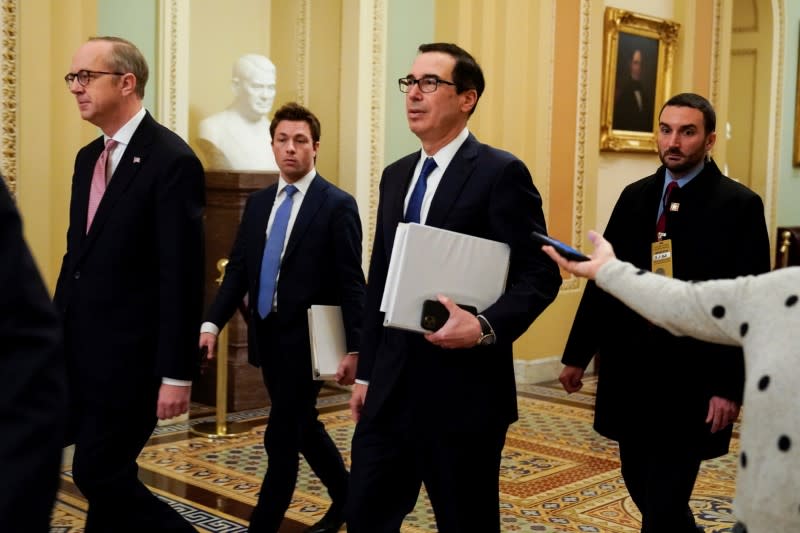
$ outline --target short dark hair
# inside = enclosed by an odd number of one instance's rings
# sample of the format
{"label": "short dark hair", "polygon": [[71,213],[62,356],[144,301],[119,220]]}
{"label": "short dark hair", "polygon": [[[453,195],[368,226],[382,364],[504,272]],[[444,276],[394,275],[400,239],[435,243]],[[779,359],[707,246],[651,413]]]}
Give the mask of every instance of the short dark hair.
{"label": "short dark hair", "polygon": [[670,98],[662,107],[659,116],[667,106],[682,107],[687,107],[699,110],[703,113],[704,123],[705,133],[708,134],[715,131],[716,125],[716,116],[714,108],[706,98],[694,93],[680,93]]}
{"label": "short dark hair", "polygon": [[321,128],[319,120],[310,110],[295,102],[290,102],[285,104],[276,111],[270,125],[270,136],[273,138],[278,125],[282,121],[304,121],[308,124],[311,131],[312,139],[315,143],[320,140],[321,132]]}
{"label": "short dark hair", "polygon": [[149,70],[146,60],[140,50],[131,42],[123,38],[112,36],[102,36],[89,38],[90,42],[97,41],[110,42],[112,46],[111,56],[107,58],[109,70],[116,72],[131,73],[136,77],[136,93],[140,99],[144,99],[145,88],[149,75]]}
{"label": "short dark hair", "polygon": [[474,89],[477,93],[477,98],[474,106],[470,111],[470,115],[474,112],[478,102],[485,88],[485,80],[481,67],[472,55],[457,45],[452,43],[431,43],[420,45],[418,49],[419,53],[439,52],[447,54],[451,56],[455,59],[455,64],[453,70],[453,81],[456,85],[456,92],[460,94],[464,91]]}

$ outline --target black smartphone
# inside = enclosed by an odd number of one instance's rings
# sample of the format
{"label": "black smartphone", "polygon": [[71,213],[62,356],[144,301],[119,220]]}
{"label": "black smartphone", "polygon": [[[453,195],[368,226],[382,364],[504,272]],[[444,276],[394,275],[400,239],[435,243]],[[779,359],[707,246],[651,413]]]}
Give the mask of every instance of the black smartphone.
{"label": "black smartphone", "polygon": [[[432,331],[436,331],[442,327],[449,318],[449,312],[445,306],[437,300],[425,300],[423,303],[421,320],[420,324],[422,328]],[[477,314],[477,309],[475,306],[456,304],[461,308],[476,316]]]}
{"label": "black smartphone", "polygon": [[533,231],[530,236],[535,241],[543,245],[550,245],[564,258],[574,261],[587,261],[591,259],[579,251],[569,246],[562,242],[541,233]]}

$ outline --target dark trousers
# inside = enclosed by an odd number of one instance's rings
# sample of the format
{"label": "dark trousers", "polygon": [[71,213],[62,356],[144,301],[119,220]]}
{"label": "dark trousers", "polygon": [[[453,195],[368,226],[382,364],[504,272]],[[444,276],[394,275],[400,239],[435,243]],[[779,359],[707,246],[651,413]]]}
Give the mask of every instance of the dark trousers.
{"label": "dark trousers", "polygon": [[689,505],[689,501],[699,471],[701,460],[698,452],[678,444],[674,446],[660,445],[654,448],[652,441],[633,439],[619,441],[621,469],[622,475],[629,493],[642,514],[642,526],[641,533],[697,533],[697,527]]}
{"label": "dark trousers", "polygon": [[154,496],[138,478],[138,468],[136,460],[156,425],[156,389],[151,397],[119,409],[82,406],[72,417],[75,450],[72,470],[74,481],[89,503],[85,529],[86,533],[159,532],[196,532],[194,528],[166,503]]}
{"label": "dark trousers", "polygon": [[268,459],[268,467],[261,488],[258,500],[251,517],[249,531],[255,533],[272,533],[277,532],[290,503],[297,479],[300,453],[304,456],[313,471],[326,487],[333,503],[328,513],[343,513],[347,496],[348,474],[339,451],[319,420],[315,404],[322,382],[312,382],[310,368],[305,378],[290,378],[287,374],[272,376],[267,368],[262,364],[262,372],[270,394],[272,404],[264,440],[264,444]]}
{"label": "dark trousers", "polygon": [[499,503],[499,474],[501,454],[508,426],[497,427],[490,430],[448,431],[437,427],[419,431],[401,424],[383,423],[362,417],[356,428],[352,444],[352,462],[347,517],[348,533],[397,533],[406,515],[414,509],[422,482],[428,490],[439,533],[491,533],[500,531]]}

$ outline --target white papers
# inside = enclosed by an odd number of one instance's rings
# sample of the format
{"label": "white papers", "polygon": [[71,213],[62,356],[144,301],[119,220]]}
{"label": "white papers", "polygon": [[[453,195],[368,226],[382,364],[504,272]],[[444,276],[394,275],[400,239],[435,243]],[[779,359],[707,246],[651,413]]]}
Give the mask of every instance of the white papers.
{"label": "white papers", "polygon": [[424,333],[429,333],[420,326],[423,302],[428,299],[436,299],[437,294],[445,295],[458,304],[475,306],[479,312],[494,303],[504,291],[509,267],[510,247],[506,244],[424,225],[400,223],[397,229],[380,309],[384,314],[384,326]]}
{"label": "white papers", "polygon": [[316,380],[327,380],[334,379],[339,364],[346,354],[347,350],[341,307],[337,306],[312,305],[308,312],[308,319],[312,368],[312,378]]}

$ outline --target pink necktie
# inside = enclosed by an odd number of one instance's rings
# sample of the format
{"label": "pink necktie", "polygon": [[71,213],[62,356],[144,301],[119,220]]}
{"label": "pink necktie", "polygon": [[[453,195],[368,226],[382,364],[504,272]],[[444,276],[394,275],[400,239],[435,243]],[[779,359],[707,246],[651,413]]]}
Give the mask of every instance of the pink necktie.
{"label": "pink necktie", "polygon": [[90,192],[88,206],[86,233],[88,233],[100,202],[107,188],[107,165],[110,152],[114,149],[118,142],[112,139],[108,139],[104,148],[97,161],[94,169],[90,188]]}

